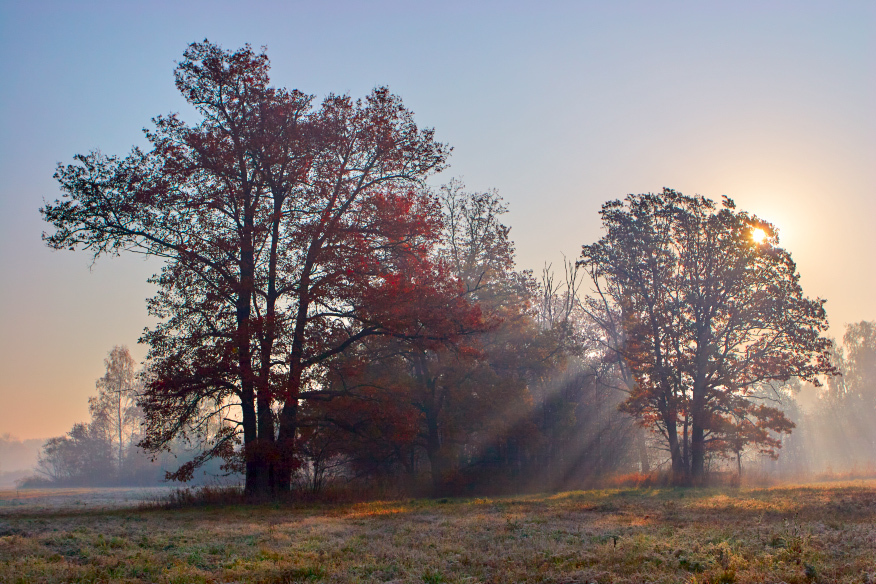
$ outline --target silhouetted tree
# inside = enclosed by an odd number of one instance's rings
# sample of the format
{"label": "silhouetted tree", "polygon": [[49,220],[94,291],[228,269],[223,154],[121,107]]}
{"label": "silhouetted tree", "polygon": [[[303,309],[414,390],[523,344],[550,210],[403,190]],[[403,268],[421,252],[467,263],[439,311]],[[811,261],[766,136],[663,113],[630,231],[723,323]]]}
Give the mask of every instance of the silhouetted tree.
{"label": "silhouetted tree", "polygon": [[[202,122],[189,127],[175,115],[155,118],[156,128],[146,133],[153,149],[145,153],[137,149],[123,159],[91,153],[55,173],[66,196],[41,210],[57,230],[45,240],[56,249],[84,247],[96,255],[130,251],[161,257],[166,265],[152,281],[160,288],[148,307],[162,321],[141,339],[150,345],[149,362],[154,375],[141,402],[146,414],[147,432],[144,447],[161,450],[183,433],[204,440],[203,454],[181,468],[175,477],[187,479],[198,465],[216,455],[235,463],[240,452],[248,492],[262,494],[289,487],[294,464],[299,400],[308,399],[326,361],[368,335],[388,333],[391,323],[365,319],[362,312],[366,299],[387,291],[400,256],[419,255],[438,230],[437,204],[420,186],[425,176],[442,168],[449,149],[435,141],[431,130],[419,130],[401,100],[384,88],[375,89],[364,101],[330,94],[317,109],[310,95],[269,87],[267,55],[254,53],[249,46],[232,53],[206,41],[190,45],[176,71],[176,87],[202,116]],[[204,421],[216,416],[239,421],[210,435]]]}
{"label": "silhouetted tree", "polygon": [[[792,426],[780,411],[751,398],[759,382],[797,377],[817,383],[819,375],[836,373],[829,359],[830,341],[821,334],[828,329],[822,300],[804,298],[795,265],[788,253],[778,246],[777,231],[772,225],[740,210],[726,197],[721,208],[705,197],[688,197],[666,188],[661,194],[637,195],[604,204],[601,213],[606,235],[597,243],[583,247],[581,260],[616,309],[624,332],[621,352],[636,382],[622,407],[648,425],[656,426],[668,441],[674,473],[701,479],[708,448],[723,449],[731,438],[756,443],[767,451],[779,446],[768,432],[789,432]],[[761,243],[751,238],[753,229],[763,229],[768,238]]]}
{"label": "silhouetted tree", "polygon": [[47,440],[39,457],[37,470],[56,484],[67,485],[105,485],[114,483],[117,475],[114,460],[112,444],[105,419],[100,417],[89,423],[78,423],[64,436],[51,438]]}
{"label": "silhouetted tree", "polygon": [[855,467],[876,467],[876,323],[864,321],[847,325],[842,344],[836,351],[836,360],[842,375],[828,380],[827,389],[820,401],[821,406],[814,414],[812,422],[818,427],[822,447],[826,452],[831,468],[836,471],[851,470]]}
{"label": "silhouetted tree", "polygon": [[[514,272],[513,245],[508,237],[509,228],[500,222],[506,208],[495,192],[470,193],[456,180],[439,190],[444,218],[442,236],[430,253],[430,262],[408,264],[408,301],[372,302],[372,306],[391,306],[397,322],[395,334],[365,339],[334,364],[336,374],[328,385],[340,388],[345,394],[311,409],[311,413],[348,433],[347,442],[338,449],[358,473],[369,473],[376,477],[397,471],[414,478],[424,461],[435,494],[458,489],[472,482],[470,475],[487,464],[496,479],[508,460],[509,444],[522,443],[521,425],[528,424],[531,407],[527,379],[529,342],[539,331],[527,309],[530,299],[526,276]],[[311,438],[321,444],[331,433],[323,428]]]}

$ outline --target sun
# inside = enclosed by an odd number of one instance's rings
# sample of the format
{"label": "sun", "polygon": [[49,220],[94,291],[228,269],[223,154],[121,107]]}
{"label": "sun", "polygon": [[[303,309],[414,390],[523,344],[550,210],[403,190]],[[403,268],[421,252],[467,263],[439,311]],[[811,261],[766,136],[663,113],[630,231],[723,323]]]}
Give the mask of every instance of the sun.
{"label": "sun", "polygon": [[751,237],[754,242],[758,244],[762,243],[767,237],[767,233],[763,229],[759,228],[754,228],[751,232]]}

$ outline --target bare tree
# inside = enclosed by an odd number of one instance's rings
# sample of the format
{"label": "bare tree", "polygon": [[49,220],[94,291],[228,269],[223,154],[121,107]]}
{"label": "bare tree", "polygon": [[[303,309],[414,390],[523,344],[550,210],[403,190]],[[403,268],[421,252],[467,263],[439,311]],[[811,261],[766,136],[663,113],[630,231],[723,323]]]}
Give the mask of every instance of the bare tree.
{"label": "bare tree", "polygon": [[125,447],[132,442],[137,429],[136,422],[140,416],[136,401],[139,377],[135,368],[136,364],[127,346],[113,346],[105,361],[106,373],[96,381],[98,396],[89,398],[89,409],[93,419],[103,419],[111,440],[116,445],[118,470],[121,475],[123,470]]}

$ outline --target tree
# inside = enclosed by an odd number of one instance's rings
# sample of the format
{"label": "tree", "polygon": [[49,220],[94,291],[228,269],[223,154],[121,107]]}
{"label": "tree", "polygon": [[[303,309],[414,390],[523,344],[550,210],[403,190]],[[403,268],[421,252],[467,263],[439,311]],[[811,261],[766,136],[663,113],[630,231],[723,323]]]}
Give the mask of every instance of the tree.
{"label": "tree", "polygon": [[[526,315],[529,298],[526,277],[513,271],[513,245],[508,238],[509,228],[500,222],[506,207],[495,192],[469,193],[459,181],[453,181],[439,190],[444,220],[442,235],[427,257],[415,262],[409,261],[398,289],[410,300],[371,301],[373,307],[385,306],[393,311],[397,334],[367,338],[335,363],[335,373],[330,384],[343,394],[310,410],[316,420],[329,422],[348,434],[345,444],[338,449],[357,472],[379,477],[394,472],[416,477],[420,460],[426,464],[433,494],[459,489],[469,470],[484,461],[487,453],[503,450],[502,445],[521,437],[514,427],[527,420],[531,407],[526,380],[527,363],[521,358],[535,322]],[[317,432],[313,437],[319,445],[325,439]],[[373,319],[383,321],[387,318],[375,315]],[[321,428],[323,437],[332,434]]]}
{"label": "tree", "polygon": [[828,459],[833,470],[850,470],[859,465],[876,466],[876,322],[861,321],[847,325],[841,346],[836,348],[835,358],[843,376],[829,379],[822,406],[815,416],[824,449],[828,451]]}
{"label": "tree", "polygon": [[137,446],[141,431],[142,413],[136,402],[145,374],[135,368],[136,364],[126,346],[114,346],[104,361],[106,372],[96,382],[97,395],[88,398],[90,418],[88,422],[75,424],[65,436],[53,437],[46,441],[38,460],[38,471],[54,484],[104,485],[156,483],[160,478],[156,467]]}
{"label": "tree", "polygon": [[[331,94],[315,109],[311,95],[269,87],[269,58],[247,46],[232,53],[206,41],[190,45],[176,71],[176,87],[204,118],[195,126],[186,125],[175,114],[156,118],[155,129],[145,132],[153,148],[145,153],[137,149],[122,159],[93,152],[56,171],[65,198],[40,210],[57,231],[45,239],[53,249],[86,248],[95,256],[130,251],[163,258],[163,271],[151,280],[160,288],[148,307],[161,322],[140,339],[150,345],[149,360],[154,376],[142,396],[148,431],[142,445],[157,451],[181,435],[196,436],[204,442],[203,454],[179,470],[175,477],[187,479],[197,465],[214,456],[226,457],[233,466],[241,455],[248,493],[261,494],[289,488],[295,453],[299,401],[313,396],[325,362],[368,335],[389,334],[393,323],[365,319],[365,302],[398,281],[393,275],[405,257],[421,255],[438,230],[437,203],[420,187],[425,176],[442,168],[450,149],[435,141],[433,131],[418,129],[409,110],[385,88],[375,89],[364,101]],[[206,422],[217,416],[231,422],[210,435]]]}
{"label": "tree", "polygon": [[841,362],[843,369],[843,376],[834,380],[842,384],[842,393],[854,393],[862,402],[867,403],[866,410],[872,411],[876,405],[876,322],[863,321],[847,325],[843,340]]}
{"label": "tree", "polygon": [[78,423],[64,436],[50,438],[46,442],[38,459],[37,470],[56,484],[78,485],[113,484],[116,475],[113,462],[113,451],[109,433],[103,418],[97,418],[88,423]]}
{"label": "tree", "polygon": [[[723,450],[731,439],[754,443],[770,454],[780,445],[768,432],[789,432],[792,426],[780,411],[753,399],[758,383],[795,377],[818,383],[819,376],[835,374],[829,358],[830,341],[822,335],[828,328],[822,300],[803,297],[795,265],[788,252],[778,246],[777,228],[757,217],[735,209],[733,201],[725,197],[721,208],[705,197],[688,197],[667,188],[660,194],[634,195],[604,204],[601,213],[606,234],[596,244],[584,246],[580,260],[617,313],[623,332],[623,345],[618,348],[634,379],[634,387],[622,407],[645,424],[655,427],[667,438],[674,474],[700,480],[704,474],[707,449]],[[761,243],[753,238],[754,229],[766,235]]]}
{"label": "tree", "polygon": [[[550,356],[533,385],[538,404],[535,414],[542,434],[542,445],[538,467],[543,477],[543,485],[555,488],[580,486],[600,475],[633,470],[631,461],[634,445],[641,437],[641,431],[630,416],[619,411],[617,407],[624,397],[626,367],[618,367],[623,361],[617,359],[612,335],[611,318],[593,298],[580,296],[581,270],[572,262],[564,261],[564,279],[557,278],[548,264],[544,269],[539,290],[540,298],[538,316],[542,329],[543,353]],[[639,450],[642,472],[648,472],[647,454]]]}
{"label": "tree", "polygon": [[[470,406],[471,386],[462,382],[472,376],[471,368],[479,359],[481,351],[472,337],[488,328],[479,306],[468,301],[459,280],[455,278],[441,265],[426,261],[413,264],[387,292],[382,292],[368,303],[372,320],[395,322],[393,334],[378,336],[363,340],[334,369],[328,387],[336,387],[336,399],[324,405],[321,413],[334,423],[356,435],[350,445],[365,449],[369,455],[387,458],[401,453],[412,439],[425,453],[430,465],[435,492],[441,492],[453,466],[453,449],[464,429],[451,429],[450,411]],[[362,452],[346,449],[346,454],[354,460],[363,461]],[[399,456],[395,461],[406,464],[405,457]]]}
{"label": "tree", "polygon": [[100,418],[105,419],[107,428],[116,444],[117,454],[117,468],[120,475],[123,471],[126,444],[133,447],[133,437],[137,430],[136,424],[140,417],[136,402],[138,387],[138,374],[135,369],[135,362],[126,346],[114,346],[105,361],[106,374],[96,381],[98,396],[89,398],[89,409],[93,419]]}

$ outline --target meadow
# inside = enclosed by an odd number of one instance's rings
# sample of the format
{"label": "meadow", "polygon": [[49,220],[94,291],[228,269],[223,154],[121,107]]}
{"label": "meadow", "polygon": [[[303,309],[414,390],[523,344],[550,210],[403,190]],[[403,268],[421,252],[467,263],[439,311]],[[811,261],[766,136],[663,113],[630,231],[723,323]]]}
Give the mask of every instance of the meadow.
{"label": "meadow", "polygon": [[29,499],[24,491],[0,493],[0,583],[132,582],[197,583],[392,582],[454,583],[501,582],[695,582],[699,583],[796,582],[876,582],[876,481],[858,481],[765,488],[675,488],[595,490],[499,498],[382,501],[338,504],[180,505],[174,507],[131,497],[115,505],[105,493],[81,491],[51,499],[51,493],[41,492]]}

